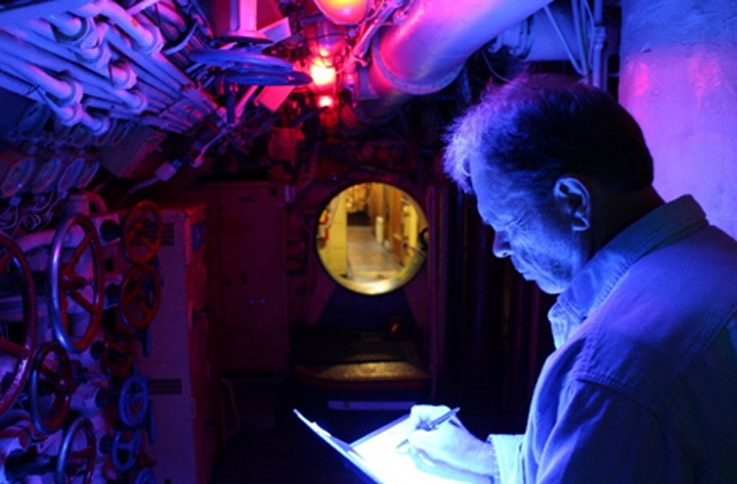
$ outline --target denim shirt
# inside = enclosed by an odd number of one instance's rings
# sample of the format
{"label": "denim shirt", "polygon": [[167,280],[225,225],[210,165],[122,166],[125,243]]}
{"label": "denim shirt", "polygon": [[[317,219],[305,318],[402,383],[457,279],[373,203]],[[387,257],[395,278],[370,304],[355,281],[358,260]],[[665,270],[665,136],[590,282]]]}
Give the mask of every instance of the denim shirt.
{"label": "denim shirt", "polygon": [[536,386],[524,436],[491,435],[501,482],[590,483],[679,483],[684,482],[737,483],[737,242],[706,222],[703,211],[690,196],[684,196],[651,212],[619,234],[590,260],[548,313],[557,349],[546,361]]}

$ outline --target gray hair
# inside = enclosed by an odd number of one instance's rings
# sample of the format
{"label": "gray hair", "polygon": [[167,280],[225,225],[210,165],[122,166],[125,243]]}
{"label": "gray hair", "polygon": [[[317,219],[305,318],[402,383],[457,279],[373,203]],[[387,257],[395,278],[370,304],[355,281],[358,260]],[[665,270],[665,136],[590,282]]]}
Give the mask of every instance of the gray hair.
{"label": "gray hair", "polygon": [[587,175],[614,192],[622,193],[648,187],[653,181],[653,162],[640,128],[630,114],[605,92],[566,76],[551,74],[524,74],[503,86],[490,86],[483,94],[479,103],[471,107],[451,125],[445,138],[447,145],[444,155],[445,172],[467,193],[473,192],[469,168],[471,160],[499,169],[533,193],[541,193],[550,189],[557,178],[565,173]]}

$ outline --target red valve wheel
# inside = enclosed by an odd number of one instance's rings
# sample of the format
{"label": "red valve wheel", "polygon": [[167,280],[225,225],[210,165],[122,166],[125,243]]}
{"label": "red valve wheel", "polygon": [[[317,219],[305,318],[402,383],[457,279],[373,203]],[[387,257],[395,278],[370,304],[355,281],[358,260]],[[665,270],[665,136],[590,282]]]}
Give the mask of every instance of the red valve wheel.
{"label": "red valve wheel", "polygon": [[121,333],[114,335],[109,339],[104,342],[102,358],[102,365],[106,372],[112,376],[117,377],[121,377],[128,373],[134,360],[134,351],[132,338]]}
{"label": "red valve wheel", "polygon": [[40,346],[34,359],[30,377],[30,396],[32,420],[37,430],[45,434],[52,434],[61,427],[68,414],[76,384],[73,377],[70,359],[62,346],[57,341],[50,341]]}
{"label": "red valve wheel", "polygon": [[73,482],[74,478],[82,477],[83,484],[88,484],[92,482],[96,455],[96,440],[91,422],[85,418],[76,419],[66,432],[61,445],[56,465],[55,484],[67,484]]}
{"label": "red valve wheel", "polygon": [[22,286],[23,312],[22,323],[0,321],[0,361],[13,364],[14,368],[7,379],[0,376],[0,417],[12,406],[23,388],[30,371],[32,354],[34,348],[37,323],[37,307],[32,273],[25,257],[17,245],[9,238],[0,233],[0,280],[6,281],[14,287]]}
{"label": "red valve wheel", "polygon": [[157,313],[161,302],[161,283],[157,273],[151,266],[136,266],[127,272],[121,284],[121,298],[118,308],[123,322],[135,329],[147,328]]}
{"label": "red valve wheel", "polygon": [[[83,215],[78,214],[69,217],[63,221],[57,230],[52,243],[49,266],[49,312],[55,336],[68,352],[82,352],[91,345],[101,322],[104,306],[104,271],[102,249],[96,228],[90,219]],[[81,263],[86,252],[90,253],[91,267],[86,272],[92,274],[92,281],[82,272],[87,264]],[[79,243],[72,240],[75,226],[82,230],[83,235]],[[76,311],[70,312],[74,305]],[[72,333],[81,334],[74,337]]]}
{"label": "red valve wheel", "polygon": [[132,264],[141,265],[148,263],[156,254],[161,244],[163,236],[163,218],[160,210],[154,202],[148,201],[141,201],[132,208],[126,217],[123,225],[122,242],[123,250],[126,257]]}

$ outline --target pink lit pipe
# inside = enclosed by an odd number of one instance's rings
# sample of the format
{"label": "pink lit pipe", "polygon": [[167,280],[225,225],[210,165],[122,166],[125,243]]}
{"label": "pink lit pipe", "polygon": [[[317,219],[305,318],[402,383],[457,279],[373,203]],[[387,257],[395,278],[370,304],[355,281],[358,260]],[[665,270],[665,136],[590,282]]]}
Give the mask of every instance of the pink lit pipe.
{"label": "pink lit pipe", "polygon": [[[547,4],[550,0],[467,0],[454,1],[440,0],[418,0],[411,8],[408,18],[401,24],[384,30],[374,51],[374,70],[379,70],[382,65],[392,76],[388,83],[399,82],[398,88],[412,94],[414,85],[423,91],[433,86],[438,90],[451,82],[469,56],[501,32],[521,21]],[[378,72],[374,77],[381,78],[383,74]]]}
{"label": "pink lit pipe", "polygon": [[27,80],[30,84],[38,86],[42,91],[53,97],[59,107],[71,106],[79,103],[83,94],[83,89],[77,82],[65,79],[58,79],[48,73],[39,67],[17,57],[12,48],[12,45],[9,46],[0,39],[0,51],[4,52],[2,69],[7,71],[6,66],[14,74],[23,79]]}
{"label": "pink lit pipe", "polygon": [[135,44],[137,49],[148,54],[156,53],[160,51],[163,45],[160,31],[152,24],[148,23],[144,23],[129,13],[122,7],[116,3],[110,0],[96,0],[88,4],[74,10],[73,13],[80,16],[93,18],[101,15],[107,18],[122,30]]}
{"label": "pink lit pipe", "polygon": [[[15,39],[3,34],[0,38],[0,50],[28,59],[33,59],[36,64],[44,66],[56,72],[68,72],[76,80],[85,84],[89,88],[93,87],[109,95],[113,96],[124,104],[127,108],[136,113],[142,112],[147,107],[147,99],[140,93],[134,93],[121,89],[115,89],[107,79],[96,74],[73,63],[69,62],[26,42],[22,39]],[[56,79],[47,74],[50,79],[46,84],[54,87]],[[25,68],[31,72],[36,72],[37,67],[28,64]],[[22,35],[23,31],[15,32]]]}
{"label": "pink lit pipe", "polygon": [[415,0],[405,20],[400,25],[387,27],[380,32],[378,42],[373,46],[371,63],[368,69],[369,89],[377,95],[379,101],[369,101],[359,106],[359,113],[375,118],[387,115],[398,105],[408,100],[409,96],[427,94],[438,91],[453,81],[469,56],[501,32],[521,21],[547,4],[551,0],[460,0],[456,1],[438,0]]}

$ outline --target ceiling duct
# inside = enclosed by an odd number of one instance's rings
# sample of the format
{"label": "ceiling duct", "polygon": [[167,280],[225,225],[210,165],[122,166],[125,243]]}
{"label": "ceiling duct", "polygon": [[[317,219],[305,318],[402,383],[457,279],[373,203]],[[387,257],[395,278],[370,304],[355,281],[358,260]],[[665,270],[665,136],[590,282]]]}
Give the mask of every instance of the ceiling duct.
{"label": "ceiling duct", "polygon": [[341,114],[344,127],[350,129],[366,122],[382,120],[413,96],[429,94],[440,90],[452,82],[460,71],[469,56],[502,32],[520,22],[550,2],[550,0],[414,0],[401,24],[383,28],[373,45],[371,63],[366,67],[359,68],[358,75],[359,91],[358,102],[352,107],[346,107]]}

